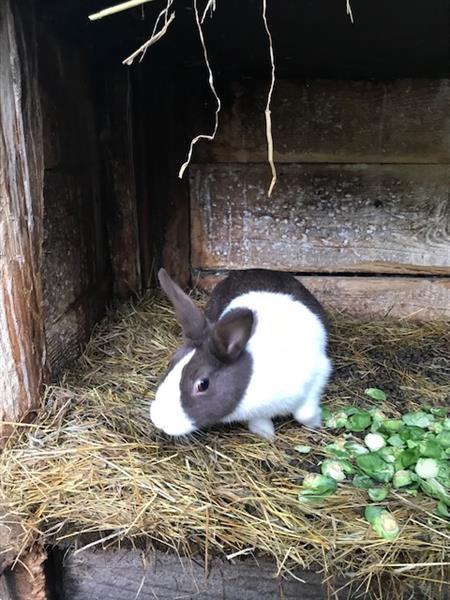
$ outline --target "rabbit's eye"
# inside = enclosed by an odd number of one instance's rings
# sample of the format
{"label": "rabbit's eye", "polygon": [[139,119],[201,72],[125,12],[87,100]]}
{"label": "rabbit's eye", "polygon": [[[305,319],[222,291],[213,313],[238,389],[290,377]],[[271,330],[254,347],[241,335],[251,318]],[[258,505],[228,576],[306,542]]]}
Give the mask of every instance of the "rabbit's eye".
{"label": "rabbit's eye", "polygon": [[196,382],[195,387],[196,391],[200,393],[204,392],[208,389],[209,385],[209,379],[207,378],[203,378],[201,379],[200,379]]}

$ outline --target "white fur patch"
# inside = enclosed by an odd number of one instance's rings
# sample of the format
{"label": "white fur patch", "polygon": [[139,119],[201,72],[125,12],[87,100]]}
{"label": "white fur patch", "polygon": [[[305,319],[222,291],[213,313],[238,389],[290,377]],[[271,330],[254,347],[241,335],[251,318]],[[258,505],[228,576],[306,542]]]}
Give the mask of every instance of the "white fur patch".
{"label": "white fur patch", "polygon": [[[225,422],[270,418],[296,412],[303,403],[309,404],[305,412],[317,410],[320,393],[328,378],[329,372],[329,362],[326,356],[326,331],[320,319],[308,308],[288,295],[261,291],[255,291],[237,297],[228,305],[223,314],[234,308],[250,308],[257,316],[256,328],[246,347],[253,359],[253,373],[248,387],[243,399],[233,413],[224,419]],[[315,387],[314,398],[308,399],[309,387]],[[313,386],[320,381],[323,385]]]}
{"label": "white fur patch", "polygon": [[196,350],[193,350],[187,354],[177,363],[158,387],[155,398],[150,407],[150,418],[154,425],[169,435],[175,436],[188,434],[195,430],[194,424],[183,409],[181,402],[181,395],[180,386],[182,371],[184,367],[191,359]]}

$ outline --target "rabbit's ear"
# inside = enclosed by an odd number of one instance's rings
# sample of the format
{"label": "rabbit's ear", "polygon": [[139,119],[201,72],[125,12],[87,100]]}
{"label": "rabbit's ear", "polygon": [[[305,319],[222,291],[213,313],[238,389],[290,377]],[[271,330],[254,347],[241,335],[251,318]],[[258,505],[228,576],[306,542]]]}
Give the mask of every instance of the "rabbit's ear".
{"label": "rabbit's ear", "polygon": [[201,343],[205,338],[207,327],[207,322],[203,313],[189,296],[183,292],[181,288],[171,279],[165,269],[161,268],[158,273],[158,278],[161,286],[175,309],[176,318],[182,327],[185,337],[195,344]]}
{"label": "rabbit's ear", "polygon": [[211,334],[210,342],[210,351],[221,360],[225,362],[230,362],[237,359],[244,349],[253,331],[254,317],[253,312],[248,309],[235,309],[228,313],[216,323]]}

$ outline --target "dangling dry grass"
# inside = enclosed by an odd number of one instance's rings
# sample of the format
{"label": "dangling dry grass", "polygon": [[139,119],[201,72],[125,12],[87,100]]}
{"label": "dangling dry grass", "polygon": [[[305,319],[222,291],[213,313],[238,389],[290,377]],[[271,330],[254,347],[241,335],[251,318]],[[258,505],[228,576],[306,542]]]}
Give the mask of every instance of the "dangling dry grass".
{"label": "dangling dry grass", "polygon": [[[313,433],[286,419],[278,424],[275,442],[264,441],[247,432],[243,426],[223,427],[199,433],[177,442],[155,431],[148,419],[148,407],[168,357],[180,341],[172,310],[158,295],[149,295],[136,305],[127,305],[100,324],[80,361],[58,384],[47,389],[44,406],[33,425],[20,425],[0,459],[0,498],[6,522],[19,524],[21,533],[15,544],[18,553],[37,542],[53,544],[71,541],[77,548],[102,538],[105,545],[122,540],[148,540],[182,553],[202,552],[206,558],[215,554],[256,553],[274,557],[275,571],[286,574],[297,566],[319,569],[331,589],[342,574],[353,588],[352,598],[361,592],[365,598],[405,598],[416,585],[430,598],[442,598],[449,573],[449,530],[444,521],[434,514],[434,501],[424,496],[413,497],[396,493],[385,502],[401,525],[401,535],[393,543],[378,539],[361,516],[367,493],[344,483],[326,503],[312,508],[298,503],[297,494],[304,472],[316,470],[325,444],[334,440],[332,432]],[[370,402],[363,392],[367,386],[379,386],[390,395],[382,410],[392,414],[423,402],[446,405],[450,396],[449,324],[421,324],[385,322],[359,323],[340,317],[335,320],[330,351],[336,368],[325,400],[332,405]],[[299,444],[309,444],[314,450],[306,457],[293,450]]]}

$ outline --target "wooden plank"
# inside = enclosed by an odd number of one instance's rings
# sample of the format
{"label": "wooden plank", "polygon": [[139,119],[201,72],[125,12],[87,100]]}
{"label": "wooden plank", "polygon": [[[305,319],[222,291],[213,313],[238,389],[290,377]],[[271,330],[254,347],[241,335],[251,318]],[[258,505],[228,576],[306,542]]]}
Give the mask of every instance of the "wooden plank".
{"label": "wooden plank", "polygon": [[[43,374],[43,360],[45,349],[43,329],[40,263],[41,259],[43,198],[42,193],[43,166],[42,159],[42,133],[40,125],[40,105],[37,86],[36,45],[35,31],[31,23],[34,13],[32,5],[25,1],[18,9],[7,0],[0,3],[0,446],[10,431],[2,422],[20,420],[39,405]],[[21,14],[27,19],[25,27]]]}
{"label": "wooden plank", "polygon": [[[272,105],[272,119],[275,159],[280,162],[343,162],[450,163],[450,114],[448,108],[450,101],[450,79],[405,79],[386,82],[320,80],[308,81],[277,80]],[[199,162],[265,162],[267,155],[264,114],[268,84],[264,81],[248,80],[233,84],[223,94],[226,101],[222,112],[219,133],[212,143],[202,141],[198,145],[195,159]]]}
{"label": "wooden plank", "polygon": [[[321,584],[321,576],[312,572],[299,571],[294,574],[301,579],[275,577],[276,565],[265,558],[229,561],[217,559],[211,560],[207,576],[201,559],[190,560],[171,553],[153,552],[144,558],[140,552],[122,549],[115,551],[86,551],[78,555],[69,554],[64,561],[65,567],[63,577],[64,597],[74,600],[100,600],[104,598],[111,600],[153,600],[157,598],[161,600],[175,600],[179,598],[194,598],[198,600],[222,600],[226,598],[240,600],[269,600],[284,599],[321,600],[326,598],[326,594]],[[340,598],[346,598],[344,593]]]}
{"label": "wooden plank", "polygon": [[[388,317],[416,320],[450,320],[450,278],[379,277],[315,276],[302,276],[298,278],[319,300],[326,308],[345,313],[362,319],[370,317]],[[191,278],[196,287],[209,293],[225,274],[219,274],[195,272]]]}
{"label": "wooden plank", "polygon": [[[42,100],[42,116],[44,131],[44,237],[42,266],[44,319],[46,324],[47,366],[49,373],[54,376],[79,353],[81,347],[87,340],[94,324],[102,315],[112,287],[106,284],[111,279],[106,225],[107,221],[106,190],[101,178],[101,166],[98,142],[98,126],[94,109],[94,89],[87,66],[79,49],[72,47],[67,41],[44,30],[39,30],[39,81]],[[55,56],[58,56],[58,69],[55,69]]]}
{"label": "wooden plank", "polygon": [[450,203],[449,196],[450,168],[446,166],[422,165],[279,165],[279,182],[271,198],[267,198],[268,173],[265,165],[221,165],[198,165],[192,169],[191,190],[192,264],[194,268],[219,269],[260,267],[298,272],[338,272],[424,274],[450,274]]}
{"label": "wooden plank", "polygon": [[132,106],[131,87],[128,70],[121,69],[110,73],[107,79],[104,92],[108,100],[102,132],[102,153],[108,191],[108,223],[110,255],[113,273],[114,296],[124,299],[133,294],[139,294],[142,289],[140,266],[140,255],[134,161],[132,122],[131,110]]}

